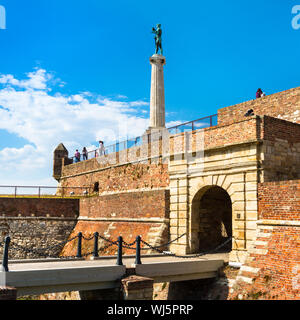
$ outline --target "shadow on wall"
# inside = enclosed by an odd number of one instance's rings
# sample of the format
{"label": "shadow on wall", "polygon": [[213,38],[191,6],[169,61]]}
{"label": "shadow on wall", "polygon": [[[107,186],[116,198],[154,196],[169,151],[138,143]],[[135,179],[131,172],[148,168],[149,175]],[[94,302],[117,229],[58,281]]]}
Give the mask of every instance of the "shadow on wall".
{"label": "shadow on wall", "polygon": [[229,283],[226,276],[219,279],[206,279],[194,280],[178,282],[173,282],[169,284],[168,296],[167,299],[170,300],[227,300],[229,293]]}

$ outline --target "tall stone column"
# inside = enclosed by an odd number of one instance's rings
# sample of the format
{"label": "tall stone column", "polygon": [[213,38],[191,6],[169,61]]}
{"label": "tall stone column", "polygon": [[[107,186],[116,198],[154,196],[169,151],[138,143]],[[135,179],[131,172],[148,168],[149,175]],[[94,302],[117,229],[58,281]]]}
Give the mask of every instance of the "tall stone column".
{"label": "tall stone column", "polygon": [[163,67],[166,63],[166,58],[161,55],[155,54],[150,58],[150,62],[152,66],[151,85],[150,109],[150,124],[149,129],[160,129],[165,128],[165,105],[164,82],[164,76]]}

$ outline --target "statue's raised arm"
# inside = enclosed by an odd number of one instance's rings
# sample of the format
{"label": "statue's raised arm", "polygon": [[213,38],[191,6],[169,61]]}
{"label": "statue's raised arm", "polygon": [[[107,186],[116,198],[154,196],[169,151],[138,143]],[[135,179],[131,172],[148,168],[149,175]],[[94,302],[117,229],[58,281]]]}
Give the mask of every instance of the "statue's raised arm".
{"label": "statue's raised arm", "polygon": [[163,54],[162,43],[162,33],[161,24],[157,24],[156,28],[153,27],[151,32],[155,34],[155,42],[156,50],[155,52],[157,55],[160,49],[161,56]]}

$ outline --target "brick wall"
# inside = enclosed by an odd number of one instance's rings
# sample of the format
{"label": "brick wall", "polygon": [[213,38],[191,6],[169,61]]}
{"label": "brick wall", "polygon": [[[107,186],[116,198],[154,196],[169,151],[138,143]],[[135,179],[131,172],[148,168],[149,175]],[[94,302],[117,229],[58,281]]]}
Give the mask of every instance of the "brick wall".
{"label": "brick wall", "polygon": [[[102,236],[115,242],[119,236],[122,236],[127,243],[134,241],[139,234],[143,239],[152,245],[160,245],[168,241],[169,198],[169,190],[151,190],[153,191],[131,192],[127,192],[82,199],[80,205],[80,215],[78,223],[70,236],[71,238],[81,232],[87,238],[91,237],[96,231]],[[76,242],[67,243],[63,251],[63,255],[72,255],[76,253]],[[91,252],[93,249],[93,241],[83,241],[83,253]],[[113,246],[102,252],[101,255],[116,254],[116,246]],[[123,251],[128,254],[134,254],[134,250],[126,249]],[[99,248],[103,247],[109,243],[101,240]]]}
{"label": "brick wall", "polygon": [[283,140],[284,140],[292,144],[296,143],[300,143],[300,124],[290,122],[290,121],[283,120],[268,116],[264,116],[263,119],[263,136],[264,140],[272,141]]}
{"label": "brick wall", "polygon": [[244,118],[244,114],[250,109],[253,109],[255,114],[260,116],[264,115],[268,115],[274,117],[283,119],[288,121],[300,123],[300,87],[288,90],[270,95],[259,99],[248,101],[243,103],[228,107],[223,108],[218,110],[218,124],[221,125],[235,122],[240,120]]}
{"label": "brick wall", "polygon": [[244,118],[236,123],[228,125],[227,124],[193,131],[194,132],[176,134],[170,137],[170,154],[173,155],[179,153],[183,153],[187,150],[195,152],[198,151],[216,148],[257,140],[261,138],[261,120],[257,117]]}
{"label": "brick wall", "polygon": [[293,123],[264,115],[262,129],[264,142],[262,152],[263,182],[271,181],[275,181],[295,179],[300,179],[300,124]]}
{"label": "brick wall", "polygon": [[21,216],[22,217],[34,216],[41,217],[62,217],[60,216],[69,217],[77,217],[79,214],[79,199],[64,199],[36,198],[6,198],[0,197],[0,216],[15,217]]}
{"label": "brick wall", "polygon": [[82,199],[80,202],[80,217],[99,218],[110,218],[114,217],[121,218],[169,218],[169,191],[165,190],[157,190],[153,191],[147,191],[123,193],[114,194]]}
{"label": "brick wall", "polygon": [[259,219],[279,220],[283,220],[300,221],[300,180],[290,180],[292,181],[275,182],[261,183],[258,187],[259,202],[258,206],[259,210]]}
{"label": "brick wall", "polygon": [[271,182],[259,184],[258,192],[259,198],[259,220],[257,223],[257,236],[253,248],[249,249],[247,261],[242,267],[237,278],[230,291],[230,299],[266,299],[270,300],[291,299],[300,300],[300,213],[299,209],[300,193],[300,180],[291,181]]}
{"label": "brick wall", "polygon": [[[61,186],[93,186],[97,181],[99,184],[99,194],[110,192],[119,192],[139,189],[139,190],[159,188],[164,188],[168,187],[169,181],[169,176],[167,166],[166,164],[146,164],[142,163],[130,164],[126,164],[114,167],[109,167],[101,170],[101,168],[96,159],[92,159],[84,162],[94,162],[94,166],[98,165],[98,169],[93,171],[85,171],[84,165],[81,169],[84,171],[79,170],[75,165],[70,165],[71,169],[67,165],[69,176],[61,179]],[[74,172],[72,172],[72,168],[74,168]]]}

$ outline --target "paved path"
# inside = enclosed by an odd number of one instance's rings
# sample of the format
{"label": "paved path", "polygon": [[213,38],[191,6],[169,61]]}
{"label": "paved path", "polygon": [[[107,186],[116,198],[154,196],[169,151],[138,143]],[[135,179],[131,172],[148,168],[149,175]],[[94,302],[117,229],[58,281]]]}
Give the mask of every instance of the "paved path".
{"label": "paved path", "polygon": [[[93,267],[108,266],[112,266],[116,265],[116,257],[100,257],[93,260],[73,259],[69,261],[62,259],[50,259],[28,260],[28,262],[25,260],[18,260],[20,261],[13,260],[9,262],[9,271],[18,271],[37,270],[64,269],[72,268],[77,267]],[[172,262],[195,261],[218,260],[224,260],[224,262],[228,262],[228,253],[219,253],[217,254],[210,254],[195,258],[177,258],[173,256],[157,255],[141,257],[142,264],[158,263],[165,262]],[[127,257],[123,255],[123,263],[127,268],[131,268],[135,261],[135,257],[133,256]]]}

